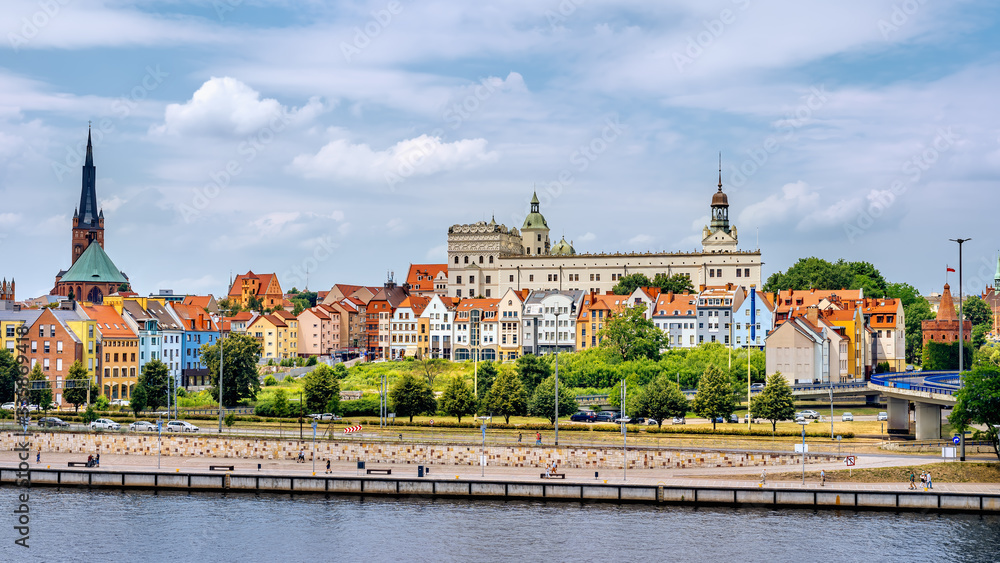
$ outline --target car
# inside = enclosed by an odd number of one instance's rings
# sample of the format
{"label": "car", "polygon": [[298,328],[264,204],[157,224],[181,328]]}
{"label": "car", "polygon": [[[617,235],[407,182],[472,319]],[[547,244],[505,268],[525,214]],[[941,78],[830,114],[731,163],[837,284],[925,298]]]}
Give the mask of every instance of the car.
{"label": "car", "polygon": [[9,403],[4,403],[0,408],[0,409],[5,410],[13,410],[16,408],[16,404],[12,402],[7,402]]}
{"label": "car", "polygon": [[720,416],[718,417],[713,418],[715,419],[710,420],[710,422],[717,423],[724,423],[725,421],[724,417]]}
{"label": "car", "polygon": [[765,387],[765,385],[761,383],[755,383],[750,386],[751,391],[759,390],[763,390]]}
{"label": "car", "polygon": [[646,424],[650,426],[658,425],[658,421],[655,419],[654,419],[651,418],[646,420]]}
{"label": "car", "polygon": [[849,412],[844,412],[841,417],[842,422],[852,421],[853,422],[854,421],[853,414]]}
{"label": "car", "polygon": [[672,418],[672,424],[675,425],[682,425],[686,424],[686,419],[683,417],[676,417]]}
{"label": "car", "polygon": [[601,412],[596,414],[594,418],[594,422],[613,422],[615,417],[611,414],[606,412]]}
{"label": "car", "polygon": [[309,417],[318,421],[334,420],[340,417],[336,417],[331,413],[324,413],[320,414],[310,414]]}
{"label": "car", "polygon": [[120,430],[120,424],[109,419],[104,418],[100,418],[90,423],[89,428],[92,430]]}
{"label": "car", "polygon": [[730,423],[738,423],[741,421],[740,420],[739,416],[735,414],[731,414],[728,421]]}
{"label": "car", "polygon": [[125,407],[129,406],[129,402],[128,400],[118,399],[113,399],[115,400],[111,400],[110,405],[115,406],[120,406]]}
{"label": "car", "polygon": [[645,422],[645,417],[640,417],[618,416],[612,421],[620,425],[623,421],[626,424],[641,424]]}
{"label": "car", "polygon": [[127,427],[131,431],[157,431],[157,426],[151,422],[145,421],[137,421],[132,423]]}
{"label": "car", "polygon": [[57,417],[44,417],[38,420],[38,427],[70,427],[69,423],[64,421]]}
{"label": "car", "polygon": [[796,422],[803,421],[805,420],[805,416],[800,412],[799,413],[795,413],[795,420]]}
{"label": "car", "polygon": [[888,416],[887,412],[883,411],[878,413],[877,417],[877,421],[886,421],[888,420]]}
{"label": "car", "polygon": [[581,411],[574,414],[569,419],[574,422],[594,422],[596,419],[596,414],[592,412]]}
{"label": "car", "polygon": [[185,421],[172,420],[172,421],[167,422],[165,429],[169,432],[199,432],[199,427]]}
{"label": "car", "polygon": [[817,411],[813,410],[804,410],[799,413],[803,418],[814,419],[818,419],[820,415]]}

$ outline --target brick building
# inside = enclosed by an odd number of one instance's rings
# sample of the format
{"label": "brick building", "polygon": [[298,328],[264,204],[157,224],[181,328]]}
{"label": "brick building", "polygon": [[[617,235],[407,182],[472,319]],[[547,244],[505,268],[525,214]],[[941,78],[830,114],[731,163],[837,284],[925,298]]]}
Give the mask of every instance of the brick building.
{"label": "brick building", "polygon": [[[922,321],[923,345],[925,345],[930,341],[945,343],[958,342],[959,323],[950,291],[950,285],[945,283],[936,319]],[[963,323],[963,340],[971,341],[972,323],[966,319]]]}

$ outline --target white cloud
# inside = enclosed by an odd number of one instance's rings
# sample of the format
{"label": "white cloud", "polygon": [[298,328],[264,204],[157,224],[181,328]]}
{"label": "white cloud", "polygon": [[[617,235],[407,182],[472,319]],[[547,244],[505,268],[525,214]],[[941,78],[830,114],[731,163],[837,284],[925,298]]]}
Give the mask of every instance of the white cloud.
{"label": "white cloud", "polygon": [[260,93],[237,79],[229,77],[212,77],[195,92],[190,100],[182,104],[170,104],[166,107],[163,124],[151,127],[150,132],[155,135],[181,135],[196,134],[241,135],[270,129],[272,135],[279,133],[290,125],[308,123],[325,110],[323,103],[316,97],[311,98],[303,108],[288,108],[272,98],[261,98]]}
{"label": "white cloud", "polygon": [[443,142],[440,137],[422,136],[405,140],[381,151],[374,150],[367,144],[353,144],[344,139],[334,140],[323,147],[314,155],[303,154],[296,157],[289,168],[307,178],[342,178],[375,181],[402,181],[411,176],[428,175],[442,171],[473,167],[497,161],[500,153],[486,150],[487,143],[486,139],[465,139],[449,143]]}
{"label": "white cloud", "polygon": [[116,210],[121,207],[121,205],[125,203],[124,199],[116,195],[108,199],[103,199],[99,200],[99,207],[103,210],[108,212],[112,212]]}
{"label": "white cloud", "polygon": [[406,226],[404,222],[401,218],[393,218],[386,222],[385,226],[385,230],[389,233],[394,234],[398,234],[403,232],[406,230]]}
{"label": "white cloud", "polygon": [[588,232],[581,236],[577,240],[581,243],[585,243],[593,241],[597,238],[595,234],[591,232]]}
{"label": "white cloud", "polygon": [[447,244],[441,244],[433,247],[427,250],[425,254],[425,258],[430,261],[440,262],[444,262],[447,258]]}
{"label": "white cloud", "polygon": [[635,236],[628,240],[628,244],[634,246],[643,246],[648,245],[654,241],[654,237],[646,234],[640,234]]}

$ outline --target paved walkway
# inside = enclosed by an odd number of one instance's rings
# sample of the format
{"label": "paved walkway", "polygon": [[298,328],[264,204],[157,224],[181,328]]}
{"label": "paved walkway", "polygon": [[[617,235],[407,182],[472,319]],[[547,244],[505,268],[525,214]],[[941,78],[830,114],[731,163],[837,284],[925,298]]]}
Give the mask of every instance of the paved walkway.
{"label": "paved walkway", "polygon": [[[759,478],[746,479],[748,472],[754,472],[756,468],[738,467],[734,468],[646,469],[629,470],[625,476],[621,468],[600,470],[596,478],[593,471],[578,469],[559,470],[566,475],[566,483],[582,484],[600,482],[651,485],[715,487],[740,487],[759,488]],[[210,465],[233,465],[238,473],[258,473],[265,475],[294,475],[308,476],[313,474],[313,462],[298,463],[293,460],[269,460],[163,456],[160,460],[160,471],[206,472]],[[429,465],[427,476],[435,479],[492,480],[539,482],[543,468],[486,467],[484,472],[479,466]],[[801,466],[774,466],[767,468],[768,477],[765,489],[821,489],[821,484],[813,477],[803,485],[800,478]],[[102,455],[100,469],[116,471],[148,471],[157,469],[157,458],[153,456],[108,455]],[[909,491],[909,483],[856,483],[840,481],[830,482],[822,488],[851,491]],[[939,462],[940,457],[873,457],[859,458],[860,467],[884,467]],[[955,483],[935,482],[933,491],[1000,494],[1000,483]],[[34,452],[29,461],[32,468],[66,469],[68,461],[87,461],[81,454],[43,453],[41,463],[36,463]],[[368,468],[389,468],[393,470],[392,477],[417,477],[416,464],[367,463]],[[332,476],[341,477],[364,475],[353,462],[332,462]],[[16,467],[19,460],[14,452],[0,452],[0,467]],[[842,462],[834,464],[809,464],[808,471],[844,469]],[[322,477],[325,473],[325,461],[316,459],[315,474]],[[732,475],[732,479],[725,479],[724,475]]]}

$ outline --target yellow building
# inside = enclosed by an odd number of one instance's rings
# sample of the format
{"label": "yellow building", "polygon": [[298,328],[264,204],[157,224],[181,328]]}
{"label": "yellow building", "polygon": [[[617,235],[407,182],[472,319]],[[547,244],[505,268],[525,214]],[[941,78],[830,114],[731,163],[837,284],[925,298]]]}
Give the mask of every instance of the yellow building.
{"label": "yellow building", "polygon": [[98,373],[98,386],[103,394],[110,399],[129,399],[138,379],[138,355],[139,345],[138,336],[112,306],[104,305],[85,306],[81,308],[95,323],[101,339],[98,355],[99,364]]}
{"label": "yellow building", "polygon": [[274,314],[259,316],[247,327],[247,333],[257,339],[262,345],[262,358],[281,359],[297,357],[298,343],[298,321],[291,313],[282,310]]}
{"label": "yellow building", "polygon": [[576,322],[576,350],[580,351],[597,347],[602,339],[600,333],[607,321],[613,313],[623,310],[628,304],[628,296],[589,293],[584,296]]}
{"label": "yellow building", "polygon": [[80,361],[87,370],[88,375],[92,381],[96,382],[95,375],[100,371],[100,360],[101,334],[96,328],[96,323],[91,317],[76,319],[65,319],[66,324],[69,328],[80,340],[82,344],[82,354]]}
{"label": "yellow building", "polygon": [[523,354],[523,344],[521,336],[521,316],[524,305],[524,300],[529,292],[528,290],[517,291],[513,289],[508,289],[499,300],[498,309],[499,334],[498,361],[505,362],[514,361]]}

